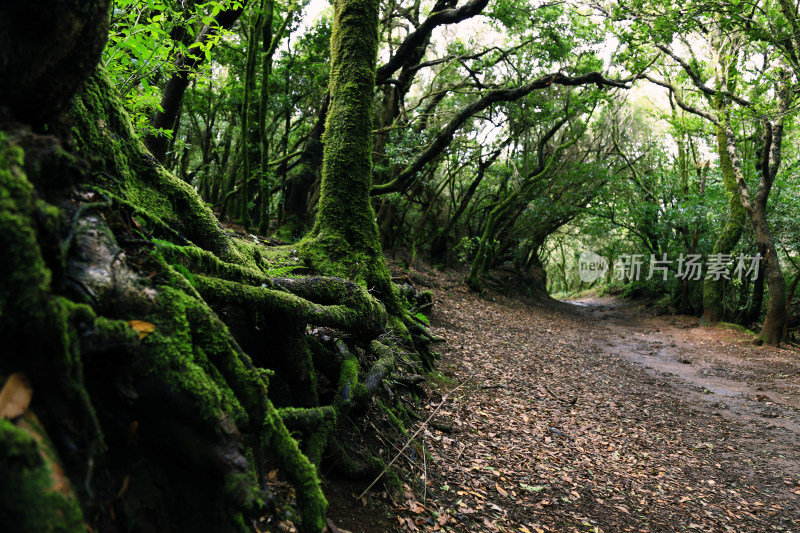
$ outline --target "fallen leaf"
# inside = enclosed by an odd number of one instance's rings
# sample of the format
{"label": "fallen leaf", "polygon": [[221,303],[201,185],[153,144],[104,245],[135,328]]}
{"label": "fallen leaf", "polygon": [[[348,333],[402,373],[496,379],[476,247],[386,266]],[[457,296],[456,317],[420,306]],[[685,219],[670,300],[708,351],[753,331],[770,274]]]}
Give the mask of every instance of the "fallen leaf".
{"label": "fallen leaf", "polygon": [[528,485],[524,483],[520,483],[520,487],[525,490],[529,492],[539,492],[546,488],[548,486],[544,485],[540,485],[534,486]]}
{"label": "fallen leaf", "polygon": [[146,337],[148,334],[153,332],[157,327],[153,324],[148,322],[137,320],[132,320],[127,322],[134,330],[138,332],[140,340]]}
{"label": "fallen leaf", "polygon": [[22,415],[27,409],[30,403],[32,396],[32,388],[30,382],[25,374],[20,372],[16,372],[9,376],[5,384],[0,392],[0,418],[12,419]]}
{"label": "fallen leaf", "polygon": [[508,492],[501,487],[497,483],[495,484],[497,492],[502,496],[506,497],[508,496]]}

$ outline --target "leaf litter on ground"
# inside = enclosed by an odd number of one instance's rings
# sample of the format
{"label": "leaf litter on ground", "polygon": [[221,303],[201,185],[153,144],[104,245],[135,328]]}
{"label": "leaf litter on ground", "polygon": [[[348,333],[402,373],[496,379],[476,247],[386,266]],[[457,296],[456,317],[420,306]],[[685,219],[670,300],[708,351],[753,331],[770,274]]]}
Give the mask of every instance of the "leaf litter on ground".
{"label": "leaf litter on ground", "polygon": [[[423,440],[433,461],[427,465],[424,504],[412,491],[395,510],[399,531],[510,531],[533,532],[568,531],[800,531],[800,474],[760,463],[760,442],[747,443],[750,429],[699,409],[666,379],[661,379],[602,349],[609,332],[561,302],[528,304],[499,295],[478,296],[457,285],[446,292],[440,291],[431,318],[434,333],[447,338],[439,368],[454,381],[465,384],[438,412],[438,424],[454,428],[453,433],[426,427]],[[446,394],[449,386],[440,386],[438,394]]]}

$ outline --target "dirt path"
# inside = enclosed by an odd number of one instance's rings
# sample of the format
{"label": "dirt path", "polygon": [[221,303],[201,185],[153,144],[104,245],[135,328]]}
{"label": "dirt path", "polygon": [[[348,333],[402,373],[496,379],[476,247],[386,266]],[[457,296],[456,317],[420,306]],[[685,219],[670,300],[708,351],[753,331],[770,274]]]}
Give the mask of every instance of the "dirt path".
{"label": "dirt path", "polygon": [[[776,463],[790,475],[800,476],[800,460],[785,464],[775,452],[796,453],[800,444],[800,352],[795,349],[776,349],[753,346],[751,336],[734,330],[715,327],[699,327],[697,318],[690,317],[656,317],[640,305],[632,305],[613,300],[584,300],[575,303],[590,320],[598,321],[609,331],[595,337],[601,350],[617,354],[642,367],[651,375],[668,379],[672,385],[705,412],[736,422],[770,442],[769,446],[754,447],[754,453],[765,451],[764,461]],[[749,437],[742,444],[751,446],[755,439]]]}
{"label": "dirt path", "polygon": [[[440,294],[434,318],[434,332],[449,339],[439,368],[456,383],[464,384],[449,396],[435,418],[435,428],[424,430],[424,446],[434,461],[426,463],[427,483],[391,509],[398,530],[509,531],[793,531],[800,532],[800,418],[799,411],[800,353],[750,346],[744,333],[695,326],[690,318],[653,317],[646,309],[620,305],[611,301],[551,304],[532,307],[501,297],[483,300],[456,286]],[[456,385],[444,383],[434,393],[430,410]]]}

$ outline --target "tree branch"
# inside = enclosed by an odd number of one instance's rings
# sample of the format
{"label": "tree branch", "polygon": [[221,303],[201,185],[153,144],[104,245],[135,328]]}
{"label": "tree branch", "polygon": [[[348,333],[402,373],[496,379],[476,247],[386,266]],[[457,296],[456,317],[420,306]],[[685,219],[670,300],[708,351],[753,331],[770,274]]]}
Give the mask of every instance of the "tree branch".
{"label": "tree branch", "polygon": [[718,126],[722,125],[719,120],[711,114],[707,112],[688,104],[683,100],[675,86],[674,86],[668,82],[656,79],[648,74],[643,74],[640,76],[655,84],[665,88],[670,91],[679,107],[688,112],[704,118],[709,121]]}
{"label": "tree branch", "polygon": [[[399,69],[416,48],[425,43],[435,28],[441,25],[461,22],[480,13],[487,5],[489,0],[473,0],[459,7],[434,12],[414,31],[408,34],[395,53],[386,64],[378,68],[375,81],[376,85],[381,84]],[[444,3],[438,2],[436,8]]]}
{"label": "tree branch", "polygon": [[720,91],[709,87],[703,83],[699,76],[692,67],[665,45],[656,44],[656,47],[668,55],[680,65],[692,81],[695,87],[708,96],[713,96],[721,94],[729,98],[744,107],[751,107],[752,103],[745,99],[737,96],[727,91]]}
{"label": "tree branch", "polygon": [[600,87],[608,87],[629,88],[629,83],[640,75],[622,80],[607,79],[597,72],[591,72],[575,77],[571,77],[561,73],[552,73],[520,87],[494,90],[489,92],[474,102],[462,109],[445,127],[422,154],[395,178],[391,182],[373,186],[371,194],[376,195],[405,191],[411,184],[415,178],[416,173],[437,156],[451,143],[455,134],[471,117],[495,103],[500,102],[515,101],[536,90],[546,89],[552,84],[567,86],[579,86],[593,83]]}

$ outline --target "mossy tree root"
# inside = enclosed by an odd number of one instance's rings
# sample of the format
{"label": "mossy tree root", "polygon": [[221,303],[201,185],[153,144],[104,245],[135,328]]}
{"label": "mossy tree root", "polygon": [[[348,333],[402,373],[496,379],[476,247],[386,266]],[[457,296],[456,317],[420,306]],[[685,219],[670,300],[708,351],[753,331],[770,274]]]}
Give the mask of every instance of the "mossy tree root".
{"label": "mossy tree root", "polygon": [[[258,486],[256,457],[274,457],[296,486],[301,513],[306,529],[319,532],[324,526],[325,504],[315,467],[303,455],[267,397],[266,374],[253,366],[224,325],[198,294],[187,278],[157,254],[145,255],[146,268],[157,276],[145,283],[126,263],[125,254],[117,245],[113,232],[95,212],[77,209],[77,220],[66,229],[62,212],[36,198],[22,168],[22,152],[4,141],[0,169],[0,219],[4,221],[3,243],[10,252],[0,264],[0,299],[3,316],[0,337],[8,350],[0,363],[0,373],[27,371],[35,390],[40,418],[54,436],[54,448],[64,459],[64,467],[90,517],[112,531],[122,523],[142,522],[137,527],[163,531],[164,524],[178,522],[192,529],[212,527],[217,531],[247,531],[246,517],[256,518],[265,498]],[[58,527],[73,532],[76,514],[64,506]],[[0,434],[0,448],[7,450],[18,439],[13,431]],[[126,321],[134,318],[149,327],[141,336]],[[74,232],[69,249],[57,246],[62,234]],[[131,479],[124,498],[117,497],[124,478]],[[228,502],[224,507],[202,505],[211,500]],[[92,474],[100,463],[109,474]],[[66,258],[45,250],[68,250]],[[117,524],[108,515],[109,508],[116,508]],[[121,444],[129,433],[136,443]],[[40,467],[32,463],[27,467],[32,475]],[[192,487],[186,485],[188,479],[198,482]]]}
{"label": "mossy tree root", "polygon": [[281,408],[279,413],[286,426],[292,431],[300,431],[305,441],[304,452],[312,464],[319,465],[330,438],[336,427],[338,419],[336,410],[332,405],[313,408]]}
{"label": "mossy tree root", "polygon": [[[100,69],[85,85],[72,110],[72,140],[49,138],[53,149],[23,151],[39,142],[23,129],[0,138],[0,247],[6,252],[0,261],[0,340],[7,350],[0,364],[0,374],[26,370],[37,392],[38,412],[87,515],[100,530],[164,530],[177,522],[183,530],[245,531],[269,497],[257,484],[271,461],[283,471],[296,488],[304,529],[317,532],[324,527],[325,502],[316,468],[326,447],[341,449],[338,424],[345,418],[362,416],[396,366],[399,348],[378,341],[389,329],[405,348],[418,350],[426,368],[432,368],[434,356],[427,348],[432,339],[414,319],[400,311],[382,262],[358,284],[336,278],[272,279],[256,245],[229,237],[192,188],[157,165],[139,142],[105,74]],[[246,345],[227,317],[213,309],[238,308],[274,317],[293,337],[269,356],[274,360],[298,355],[312,361],[308,346],[325,353],[304,334],[306,323],[332,328],[348,335],[348,343],[338,340],[331,355],[331,405],[295,412],[283,410],[290,423],[303,425],[305,456],[268,395],[271,371],[256,365],[242,347],[286,335],[286,331],[249,331],[256,341]],[[376,277],[390,312],[367,290],[368,280]],[[376,473],[383,469],[381,460],[364,453],[364,461]],[[15,442],[15,435],[0,433],[0,449]],[[145,238],[134,234],[140,219]],[[208,506],[208,501],[225,502],[225,506]],[[303,382],[317,389],[318,380]]]}
{"label": "mossy tree root", "polygon": [[[345,285],[339,280],[311,279],[309,284],[327,289],[347,287],[352,291],[340,290],[346,304],[320,305],[290,293],[261,287],[255,287],[204,276],[195,276],[196,287],[205,300],[213,305],[229,305],[240,306],[255,311],[261,311],[273,316],[278,316],[315,325],[340,329],[365,339],[376,338],[385,328],[386,313],[381,304],[366,294],[362,288],[354,284]],[[329,295],[323,292],[321,299],[325,301],[335,301]],[[293,289],[307,286],[299,283],[288,284]],[[347,296],[358,295],[350,298],[352,305],[347,305]],[[302,291],[309,296],[314,297],[308,291]]]}

